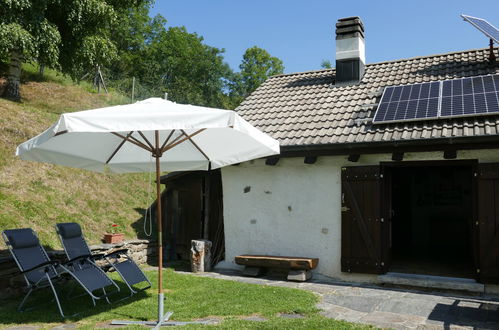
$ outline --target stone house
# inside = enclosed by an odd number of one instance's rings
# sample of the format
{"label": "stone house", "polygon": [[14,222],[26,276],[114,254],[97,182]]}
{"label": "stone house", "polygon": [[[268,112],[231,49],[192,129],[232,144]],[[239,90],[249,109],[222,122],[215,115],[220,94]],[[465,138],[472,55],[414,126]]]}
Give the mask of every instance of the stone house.
{"label": "stone house", "polygon": [[[338,20],[336,31],[336,68],[274,76],[268,79],[237,108],[238,113],[256,127],[280,141],[281,156],[252,161],[221,169],[225,242],[225,260],[217,266],[235,268],[234,257],[243,254],[253,254],[313,257],[321,259],[314,275],[352,281],[383,282],[383,274],[422,274],[464,279],[479,285],[499,282],[499,113],[493,112],[499,101],[499,64],[491,55],[498,50],[488,48],[365,64],[364,27],[358,17]],[[445,81],[462,86],[473,83],[473,93],[488,92],[486,106],[477,95],[471,102],[455,88],[451,96],[463,103],[452,103],[454,108],[461,106],[462,115],[443,116],[445,96]],[[375,114],[382,106],[383,93],[390,86],[398,86],[392,92],[417,89],[419,98],[407,95],[385,106],[386,115],[377,122]],[[436,95],[423,95],[423,89],[437,81]],[[400,107],[393,118],[387,120],[393,105]],[[421,109],[426,110],[426,117],[414,113]],[[431,117],[432,106],[439,115]],[[401,106],[405,111],[399,118]]]}

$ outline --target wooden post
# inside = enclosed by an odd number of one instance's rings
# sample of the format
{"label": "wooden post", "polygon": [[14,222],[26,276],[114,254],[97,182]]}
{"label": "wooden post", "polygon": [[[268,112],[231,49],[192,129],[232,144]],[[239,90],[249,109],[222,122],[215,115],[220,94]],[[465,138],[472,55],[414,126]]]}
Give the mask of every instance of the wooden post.
{"label": "wooden post", "polygon": [[135,82],[135,77],[133,77],[132,80],[132,88],[131,101],[132,103],[134,102],[134,98]]}
{"label": "wooden post", "polygon": [[101,82],[104,89],[107,95],[108,91],[104,81],[101,70],[100,71],[100,66],[98,66],[98,71],[100,82]]}
{"label": "wooden post", "polygon": [[191,240],[191,248],[190,253],[191,269],[193,273],[200,272],[207,272],[211,270],[211,250],[212,242],[207,240]]}
{"label": "wooden post", "polygon": [[158,235],[158,269],[159,273],[158,278],[158,293],[161,294],[163,293],[163,289],[162,285],[163,281],[162,271],[163,265],[163,253],[162,230],[162,213],[161,204],[160,171],[160,160],[161,154],[159,140],[159,132],[157,129],[155,132],[155,152],[154,156],[156,159],[156,179],[157,201],[157,217]]}

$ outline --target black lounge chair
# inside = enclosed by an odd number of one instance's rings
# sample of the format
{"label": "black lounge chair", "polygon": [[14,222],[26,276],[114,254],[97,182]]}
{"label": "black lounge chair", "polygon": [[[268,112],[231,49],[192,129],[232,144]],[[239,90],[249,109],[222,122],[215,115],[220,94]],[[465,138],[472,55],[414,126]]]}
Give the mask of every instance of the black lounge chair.
{"label": "black lounge chair", "polygon": [[[86,242],[83,236],[79,223],[60,223],[56,225],[56,229],[67,256],[70,259],[79,258],[83,258],[93,262],[94,260],[103,259],[107,262],[107,269],[114,268],[118,273],[126,284],[130,291],[130,296],[142,291],[146,290],[151,287],[151,282],[133,260],[127,253],[128,249],[122,249],[106,254],[98,254],[92,255],[91,251]],[[133,286],[143,282],[147,282],[146,287],[138,289]]]}
{"label": "black lounge chair", "polygon": [[[62,279],[64,274],[69,274],[72,278],[78,282],[85,291],[91,298],[95,307],[95,301],[104,298],[109,303],[108,295],[105,288],[112,286],[116,287],[114,293],[119,291],[119,288],[98,266],[89,264],[81,268],[81,259],[77,258],[64,263],[60,263],[49,258],[45,250],[40,244],[38,237],[31,228],[20,229],[4,230],[2,234],[8,248],[26,281],[28,291],[18,307],[18,311],[24,311],[23,307],[31,293],[36,289],[51,288],[60,313],[63,318],[65,317],[61,305],[54,283]],[[94,292],[102,288],[103,295],[98,295]]]}

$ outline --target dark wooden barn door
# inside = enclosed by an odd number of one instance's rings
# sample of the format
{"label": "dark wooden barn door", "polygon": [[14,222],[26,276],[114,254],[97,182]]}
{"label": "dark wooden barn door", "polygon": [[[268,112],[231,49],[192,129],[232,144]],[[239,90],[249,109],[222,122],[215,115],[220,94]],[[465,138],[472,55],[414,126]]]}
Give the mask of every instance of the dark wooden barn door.
{"label": "dark wooden barn door", "polygon": [[479,164],[477,174],[477,186],[476,218],[475,227],[478,224],[477,232],[479,245],[478,254],[479,279],[484,283],[499,283],[499,163],[491,164]]}
{"label": "dark wooden barn door", "polygon": [[380,274],[384,272],[383,252],[387,249],[386,243],[387,237],[383,223],[381,199],[382,187],[382,180],[379,166],[358,166],[342,168],[342,236],[342,247],[341,268],[343,272],[368,273]]}
{"label": "dark wooden barn door", "polygon": [[190,256],[191,240],[196,239],[207,239],[212,241],[212,262],[216,263],[224,258],[225,246],[223,219],[223,193],[220,169],[206,172],[193,172],[171,177],[166,183],[167,187],[163,202],[163,211],[166,216],[164,231],[165,244],[168,248],[168,255],[171,260],[189,260]]}

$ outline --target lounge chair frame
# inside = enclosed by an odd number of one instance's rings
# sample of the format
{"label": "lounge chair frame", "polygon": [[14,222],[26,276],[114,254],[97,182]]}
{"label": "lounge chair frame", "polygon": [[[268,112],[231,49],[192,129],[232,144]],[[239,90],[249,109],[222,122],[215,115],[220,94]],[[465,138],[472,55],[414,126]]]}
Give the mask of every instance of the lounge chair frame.
{"label": "lounge chair frame", "polygon": [[[108,270],[112,268],[120,275],[130,292],[129,296],[124,297],[123,299],[128,298],[138,293],[147,290],[153,285],[147,277],[128,254],[128,249],[121,249],[105,254],[92,254],[90,249],[81,230],[81,226],[77,223],[60,223],[55,225],[55,228],[62,246],[68,259],[72,257],[77,258],[86,259],[87,261],[95,264],[95,260],[101,259],[106,261],[107,267]],[[79,256],[75,257],[69,252],[66,240],[61,232],[60,227],[64,225],[78,225],[80,231],[79,238],[81,238],[80,247],[82,252]],[[118,261],[120,257],[127,260],[124,262],[129,262],[132,267],[136,267],[136,269],[143,277],[143,281],[135,283],[136,284],[144,282],[148,282],[146,286],[140,289],[134,288],[134,284],[130,282],[125,273],[119,267],[120,262]],[[117,262],[113,262],[114,258]]]}
{"label": "lounge chair frame", "polygon": [[[93,305],[96,306],[96,300],[104,299],[110,304],[109,296],[120,291],[119,287],[115,282],[108,278],[111,283],[107,286],[113,285],[117,289],[108,295],[104,287],[102,287],[103,295],[97,295],[87,288],[73,271],[70,270],[76,259],[63,263],[50,259],[47,253],[40,243],[38,237],[32,229],[25,228],[31,231],[34,236],[38,239],[38,246],[42,254],[46,258],[41,263],[25,270],[14,251],[15,249],[4,230],[2,233],[3,238],[16,264],[20,270],[20,274],[24,277],[28,291],[22,300],[17,309],[20,312],[31,310],[39,306],[39,305],[28,308],[23,308],[29,297],[36,289],[44,289],[50,287],[57,305],[60,315],[64,318],[66,318],[62,308],[60,299],[56,289],[54,283],[61,280],[64,274],[71,276],[85,291],[83,295],[87,294],[91,297]],[[27,276],[29,273],[43,268],[44,274],[38,281],[34,282],[30,281]],[[101,272],[107,277],[103,271],[99,267],[95,265],[96,269]],[[53,275],[51,276],[51,271]]]}

